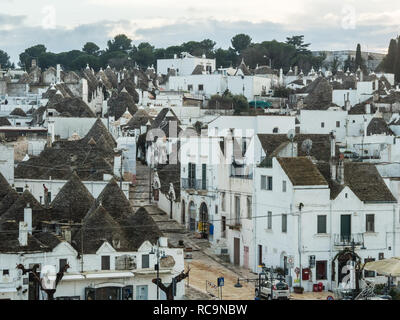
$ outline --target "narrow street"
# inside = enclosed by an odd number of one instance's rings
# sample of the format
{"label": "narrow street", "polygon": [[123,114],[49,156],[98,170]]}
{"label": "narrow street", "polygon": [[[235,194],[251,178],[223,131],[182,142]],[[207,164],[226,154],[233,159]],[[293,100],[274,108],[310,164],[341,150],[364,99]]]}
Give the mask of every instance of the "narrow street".
{"label": "narrow street", "polygon": [[[137,165],[137,185],[130,188],[130,201],[135,211],[142,206],[145,207],[162,232],[167,237],[171,245],[177,247],[182,243],[185,248],[192,248],[192,260],[185,260],[185,269],[190,268],[190,275],[188,280],[185,280],[186,285],[187,299],[208,299],[213,300],[218,299],[218,293],[216,289],[210,288],[206,289],[206,281],[216,286],[218,277],[224,277],[225,283],[222,289],[222,300],[254,300],[254,282],[241,281],[242,288],[234,287],[238,278],[253,279],[257,278],[257,274],[251,272],[242,268],[238,268],[230,263],[224,261],[214,254],[208,241],[204,239],[198,239],[180,224],[174,220],[170,219],[168,214],[158,208],[156,204],[149,202],[149,172],[147,167],[138,162]],[[324,293],[317,293],[291,294],[291,299],[308,300],[325,300],[330,293],[322,292]]]}

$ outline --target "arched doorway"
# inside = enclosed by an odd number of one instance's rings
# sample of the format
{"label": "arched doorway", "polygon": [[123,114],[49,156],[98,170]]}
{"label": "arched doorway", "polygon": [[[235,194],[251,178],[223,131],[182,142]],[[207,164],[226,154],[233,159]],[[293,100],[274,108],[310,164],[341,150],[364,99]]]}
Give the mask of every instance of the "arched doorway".
{"label": "arched doorway", "polygon": [[181,207],[181,224],[184,225],[186,224],[185,209],[185,202],[186,201],[182,200]]}
{"label": "arched doorway", "polygon": [[199,232],[202,234],[203,238],[208,238],[208,230],[209,226],[208,219],[208,210],[207,205],[203,202],[200,207],[199,222]]}
{"label": "arched doorway", "polygon": [[192,200],[189,204],[189,230],[191,231],[195,231],[196,227],[196,207],[193,201]]}

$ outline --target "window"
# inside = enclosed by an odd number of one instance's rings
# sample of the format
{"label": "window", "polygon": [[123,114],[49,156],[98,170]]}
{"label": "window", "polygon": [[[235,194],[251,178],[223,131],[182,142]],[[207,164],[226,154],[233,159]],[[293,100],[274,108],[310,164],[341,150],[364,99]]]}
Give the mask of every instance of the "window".
{"label": "window", "polygon": [[317,233],[319,234],[323,234],[327,233],[326,223],[327,221],[327,216],[325,215],[318,215],[317,218]]}
{"label": "window", "polygon": [[258,262],[259,263],[257,264],[262,265],[263,261],[262,254],[262,245],[258,245],[258,259],[259,257]]}
{"label": "window", "polygon": [[375,232],[374,223],[374,214],[367,214],[366,217],[366,232]]}
{"label": "window", "polygon": [[250,219],[252,218],[252,198],[253,197],[249,196],[247,198],[247,218]]}
{"label": "window", "polygon": [[101,269],[104,270],[110,270],[110,256],[101,256]]}
{"label": "window", "polygon": [[218,214],[218,205],[215,205],[215,214]]}
{"label": "window", "polygon": [[[375,277],[375,273],[374,271],[370,271],[364,270],[364,277],[367,278]],[[367,258],[363,260],[366,262],[364,263],[375,261],[375,259],[371,258]]]}
{"label": "window", "polygon": [[270,177],[267,177],[268,184],[267,185],[267,190],[273,191],[272,190],[272,177],[268,176]]}
{"label": "window", "polygon": [[3,276],[9,275],[9,271],[10,270],[7,269],[3,270]]}
{"label": "window", "polygon": [[67,263],[67,259],[59,259],[59,271],[62,271],[66,265]]}
{"label": "window", "polygon": [[287,188],[287,183],[284,179],[282,182],[282,192],[286,192]]}
{"label": "window", "polygon": [[192,163],[189,163],[188,166],[189,166],[188,175],[189,182],[188,187],[193,189],[197,186],[195,186],[196,174],[196,164]]}
{"label": "window", "polygon": [[188,91],[192,91],[193,89],[193,85],[188,85]]}
{"label": "window", "polygon": [[22,187],[17,187],[16,190],[17,193],[22,194],[24,191]]}
{"label": "window", "polygon": [[238,226],[240,223],[240,196],[235,196],[235,222]]}
{"label": "window", "polygon": [[272,177],[268,176],[261,176],[261,189],[263,190],[267,190],[271,191],[272,189]]}
{"label": "window", "polygon": [[266,190],[266,176],[261,176],[261,188],[262,190]]}
{"label": "window", "polygon": [[324,128],[324,122],[321,122],[321,128]]}
{"label": "window", "polygon": [[287,232],[287,214],[282,214],[282,232],[285,233]]}
{"label": "window", "polygon": [[222,237],[225,238],[226,234],[225,236],[226,226],[226,217],[224,216],[222,216],[222,222],[221,226],[222,230],[221,229],[222,233]]}
{"label": "window", "polygon": [[148,254],[144,254],[143,256],[142,254],[142,267],[143,269],[148,268],[150,267],[149,260],[149,256]]}
{"label": "window", "polygon": [[225,211],[226,209],[225,206],[225,200],[226,202],[225,196],[225,192],[222,192],[221,195],[221,203],[222,211],[226,212]]}
{"label": "window", "polygon": [[267,226],[268,230],[272,230],[272,212],[270,211],[268,211],[267,218],[268,219]]}
{"label": "window", "polygon": [[327,280],[327,261],[316,261],[316,280]]}
{"label": "window", "polygon": [[198,87],[198,91],[203,91],[204,89],[204,88],[203,84],[199,84]]}
{"label": "window", "polygon": [[273,133],[279,133],[279,129],[280,128],[276,127],[273,129]]}
{"label": "window", "polygon": [[336,127],[339,128],[340,126],[340,121],[336,121]]}

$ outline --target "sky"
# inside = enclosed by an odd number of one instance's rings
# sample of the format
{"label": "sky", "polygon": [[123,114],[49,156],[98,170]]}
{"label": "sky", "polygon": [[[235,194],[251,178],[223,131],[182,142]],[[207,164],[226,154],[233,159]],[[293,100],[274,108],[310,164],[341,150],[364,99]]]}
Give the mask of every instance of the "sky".
{"label": "sky", "polygon": [[18,62],[18,55],[31,45],[44,44],[51,52],[59,52],[82,48],[87,41],[95,42],[100,48],[105,48],[108,40],[118,34],[123,33],[129,36],[137,46],[140,42],[149,42],[157,47],[165,47],[192,40],[199,41],[208,38],[213,40],[217,43],[216,47],[228,48],[232,37],[239,33],[245,33],[251,36],[254,42],[258,42],[275,39],[281,41],[292,35],[305,35],[305,41],[311,44],[311,50],[355,50],[357,43],[361,44],[363,51],[386,53],[391,38],[398,36],[400,25],[400,1],[396,0],[262,0],[204,0],[200,1],[180,0],[169,1],[164,0],[36,0],[1,0],[0,23],[0,49],[5,51],[10,55],[13,62]]}

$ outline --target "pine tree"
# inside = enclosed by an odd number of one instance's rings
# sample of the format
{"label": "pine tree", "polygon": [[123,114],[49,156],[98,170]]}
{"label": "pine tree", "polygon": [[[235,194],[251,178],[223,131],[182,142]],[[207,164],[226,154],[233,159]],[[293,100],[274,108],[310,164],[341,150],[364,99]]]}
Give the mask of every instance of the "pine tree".
{"label": "pine tree", "polygon": [[359,67],[365,75],[366,73],[367,75],[367,67],[363,58],[362,59],[361,46],[359,43],[357,46],[356,52],[355,63],[355,67],[356,71]]}
{"label": "pine tree", "polygon": [[396,39],[391,39],[388,51],[388,53],[384,59],[383,64],[383,70],[387,73],[394,73],[394,69],[397,53],[397,43]]}
{"label": "pine tree", "polygon": [[400,82],[400,47],[399,43],[400,37],[397,40],[397,47],[395,61],[394,68],[395,80],[396,82]]}

